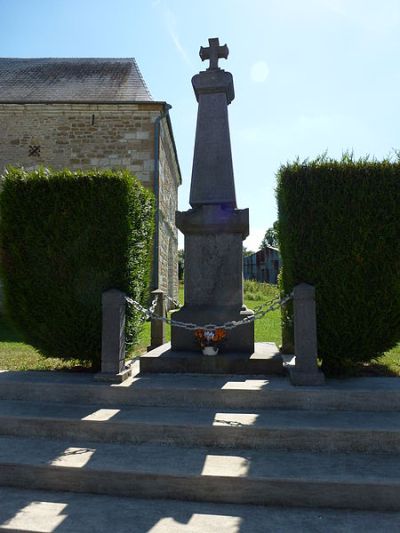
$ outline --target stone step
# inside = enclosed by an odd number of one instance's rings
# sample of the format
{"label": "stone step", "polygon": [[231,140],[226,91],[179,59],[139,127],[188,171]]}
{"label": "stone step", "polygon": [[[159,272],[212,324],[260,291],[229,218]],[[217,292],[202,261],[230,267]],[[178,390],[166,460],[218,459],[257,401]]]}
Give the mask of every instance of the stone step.
{"label": "stone step", "polygon": [[345,508],[375,510],[400,510],[400,463],[398,455],[331,454],[270,452],[255,450],[229,450],[151,445],[126,445],[95,443],[88,441],[73,442],[69,441],[0,437],[0,484],[4,486],[27,487],[33,489],[62,490],[150,498],[162,498],[247,504]]}
{"label": "stone step", "polygon": [[35,401],[45,401],[67,403],[108,405],[176,406],[196,406],[226,408],[260,409],[271,408],[307,410],[400,411],[400,378],[357,378],[342,380],[327,380],[326,385],[315,387],[293,387],[287,378],[275,376],[269,378],[246,375],[186,375],[154,374],[142,375],[138,374],[138,363],[135,363],[134,377],[121,384],[116,385],[94,382],[92,374],[37,372],[20,372],[0,371],[0,399]]}
{"label": "stone step", "polygon": [[140,357],[140,370],[141,374],[152,373],[187,373],[210,374],[236,374],[265,375],[283,375],[285,371],[282,357],[275,343],[255,343],[254,353],[250,354],[238,353],[220,353],[214,356],[205,356],[201,352],[181,351],[172,351],[169,342],[145,354]]}
{"label": "stone step", "polygon": [[334,411],[244,410],[221,410],[206,408],[129,407],[119,406],[104,408],[91,405],[56,404],[2,400],[0,404],[0,435],[45,437],[52,438],[88,439],[100,442],[125,442],[130,443],[147,442],[171,444],[297,450],[330,451],[350,451],[395,453],[400,451],[400,415],[396,413]]}
{"label": "stone step", "polygon": [[142,533],[146,532],[159,533],[231,533],[240,531],[250,533],[292,533],[307,532],[320,533],[359,532],[370,533],[395,531],[400,519],[400,512],[357,511],[346,509],[267,507],[250,505],[133,498],[54,491],[30,490],[6,487],[0,487],[0,531],[39,531],[43,533],[58,531],[65,533],[87,532],[108,533],[112,531],[120,533]]}

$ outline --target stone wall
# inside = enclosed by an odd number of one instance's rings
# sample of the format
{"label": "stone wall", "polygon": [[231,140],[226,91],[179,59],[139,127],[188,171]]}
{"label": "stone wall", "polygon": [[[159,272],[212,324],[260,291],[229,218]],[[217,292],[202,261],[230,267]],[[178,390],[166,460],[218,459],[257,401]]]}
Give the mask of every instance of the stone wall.
{"label": "stone wall", "polygon": [[0,104],[0,167],[9,164],[18,164],[30,169],[42,164],[58,168],[67,167],[73,169],[89,167],[110,168],[122,167],[127,168],[137,175],[146,186],[152,187],[154,167],[154,121],[161,111],[160,104],[32,104]]}
{"label": "stone wall", "polygon": [[[0,104],[0,173],[7,164],[23,166],[27,169],[33,169],[39,165],[75,169],[92,167],[103,168],[126,168],[136,175],[144,185],[154,191],[155,158],[154,141],[154,123],[164,110],[164,103],[146,103],[132,104]],[[160,129],[159,164],[160,193],[159,262],[159,275],[158,286],[176,299],[178,292],[177,255],[177,233],[174,220],[177,203],[177,189],[180,178],[170,130],[163,118]]]}
{"label": "stone wall", "polygon": [[171,297],[177,299],[178,297],[178,239],[177,230],[175,224],[175,213],[177,209],[177,203],[178,199],[177,194],[174,194],[180,184],[179,179],[179,170],[173,148],[172,141],[165,119],[161,123],[159,146],[159,210],[160,222],[159,245],[159,287]]}

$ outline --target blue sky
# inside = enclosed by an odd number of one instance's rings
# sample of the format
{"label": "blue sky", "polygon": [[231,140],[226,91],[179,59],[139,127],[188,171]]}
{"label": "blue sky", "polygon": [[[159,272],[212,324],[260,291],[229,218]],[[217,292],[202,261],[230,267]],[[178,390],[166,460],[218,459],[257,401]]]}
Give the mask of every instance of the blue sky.
{"label": "blue sky", "polygon": [[206,46],[208,37],[219,37],[221,44],[227,43],[230,50],[228,61],[221,60],[221,66],[234,75],[236,97],[230,106],[230,125],[238,204],[240,208],[250,207],[251,235],[244,244],[251,249],[257,249],[264,232],[276,220],[275,175],[280,165],[297,157],[313,157],[327,150],[329,155],[339,158],[344,150],[353,150],[356,156],[368,154],[381,158],[400,148],[400,0],[36,0],[0,0],[0,57],[135,57],[154,98],[167,101],[173,106],[171,114],[184,183],[179,192],[181,210],[188,209],[188,202],[197,106],[191,86],[191,76],[206,67],[198,57],[199,45]]}

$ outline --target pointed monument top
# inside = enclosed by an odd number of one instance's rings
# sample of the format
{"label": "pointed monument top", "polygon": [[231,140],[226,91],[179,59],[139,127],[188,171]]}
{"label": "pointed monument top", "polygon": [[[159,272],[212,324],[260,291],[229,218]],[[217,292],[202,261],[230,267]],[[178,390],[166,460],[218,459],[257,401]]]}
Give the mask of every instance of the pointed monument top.
{"label": "pointed monument top", "polygon": [[219,70],[218,64],[218,60],[221,58],[227,59],[229,54],[229,50],[226,44],[222,46],[219,45],[219,38],[209,38],[209,47],[200,47],[199,55],[202,61],[209,60],[210,62],[209,68],[206,70]]}

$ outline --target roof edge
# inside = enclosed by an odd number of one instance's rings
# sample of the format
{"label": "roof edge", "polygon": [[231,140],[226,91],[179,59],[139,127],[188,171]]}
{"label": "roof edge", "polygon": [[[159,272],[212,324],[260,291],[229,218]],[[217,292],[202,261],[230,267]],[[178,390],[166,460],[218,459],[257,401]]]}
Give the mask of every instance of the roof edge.
{"label": "roof edge", "polygon": [[86,100],[82,101],[72,100],[0,100],[0,104],[16,104],[20,105],[29,104],[78,104],[76,105],[95,104],[99,105],[103,104],[112,105],[131,104],[162,105],[166,105],[166,101],[142,100],[121,100],[117,101],[113,100]]}

